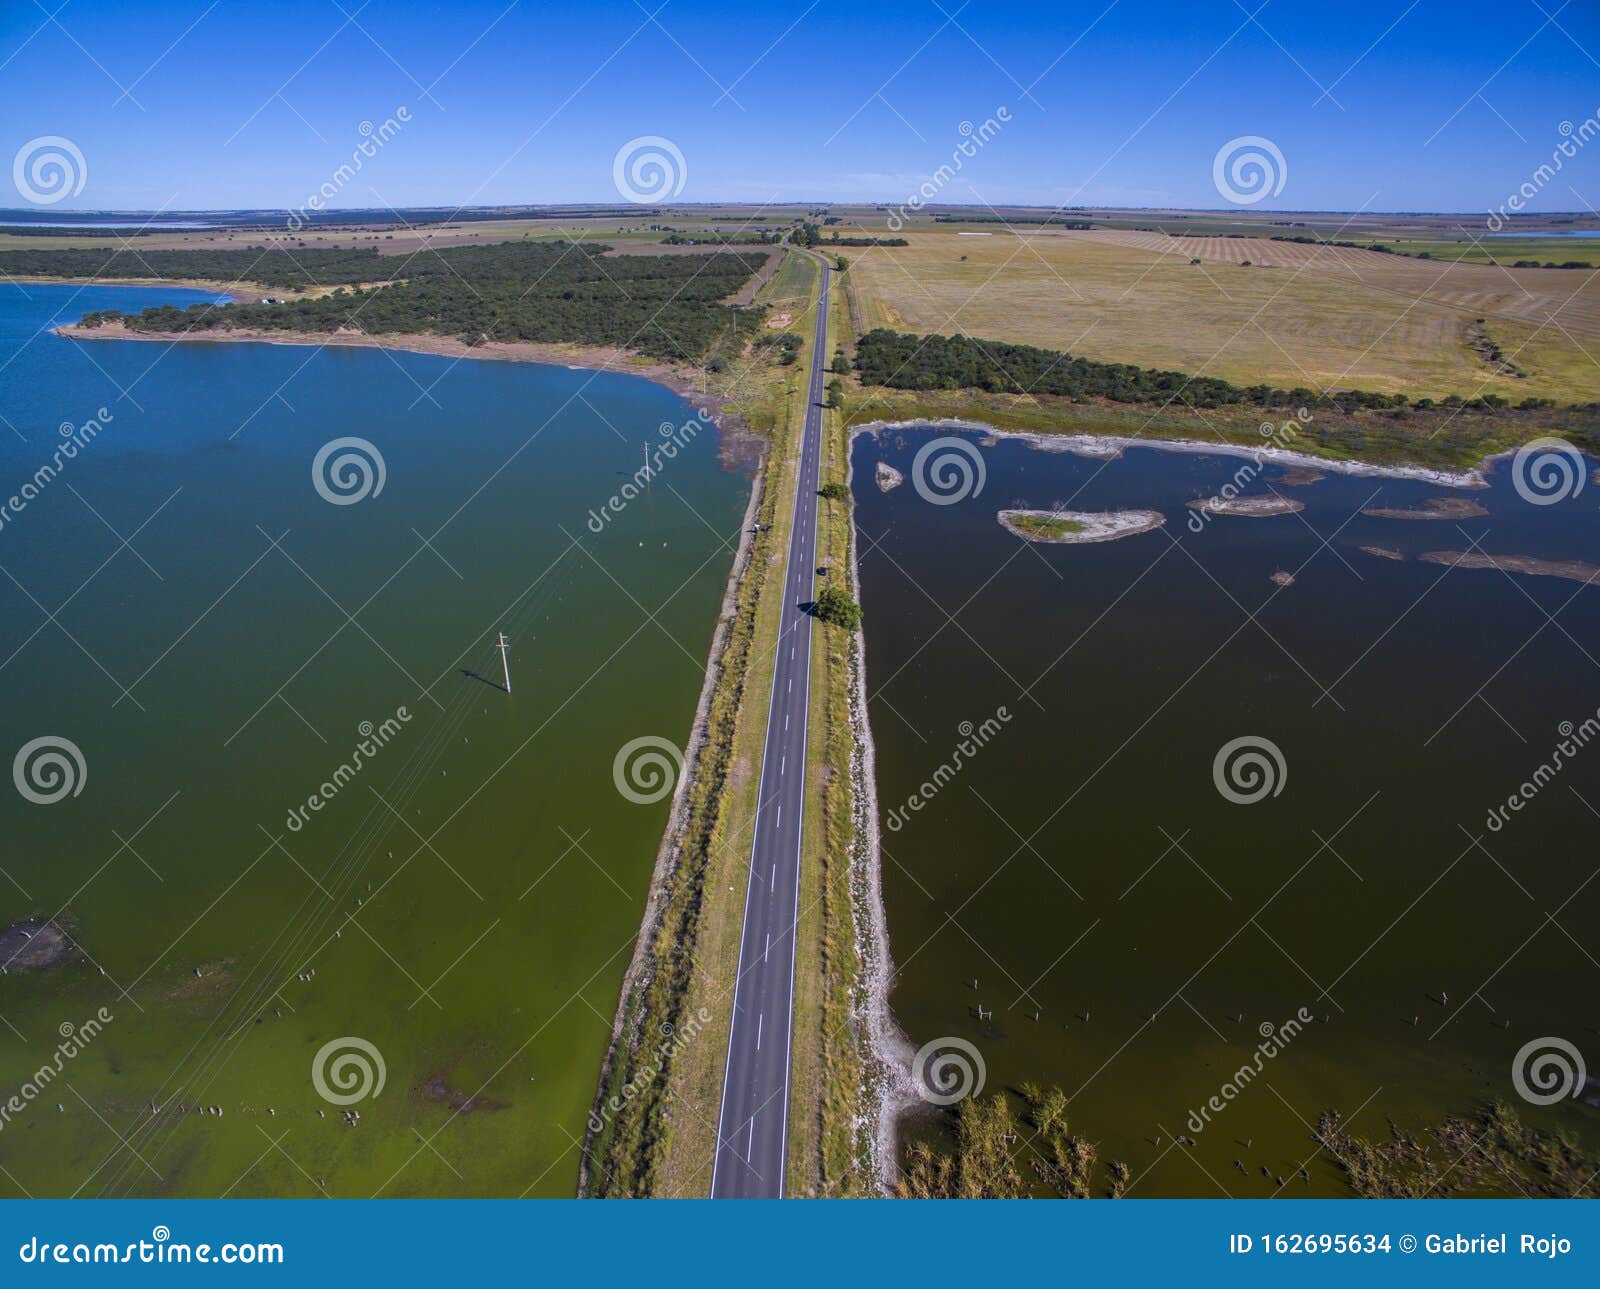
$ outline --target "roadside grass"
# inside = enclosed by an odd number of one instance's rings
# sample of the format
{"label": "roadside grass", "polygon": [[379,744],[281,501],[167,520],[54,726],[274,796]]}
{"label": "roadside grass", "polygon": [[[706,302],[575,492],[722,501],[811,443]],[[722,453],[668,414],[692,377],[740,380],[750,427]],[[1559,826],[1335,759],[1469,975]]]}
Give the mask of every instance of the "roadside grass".
{"label": "roadside grass", "polygon": [[[872,1179],[862,1156],[861,1128],[866,1037],[852,1022],[859,968],[851,869],[856,815],[851,770],[854,736],[849,717],[851,667],[859,635],[819,623],[814,631],[806,813],[796,985],[788,1170],[790,1194],[838,1197],[870,1193]],[[851,529],[850,500],[818,502],[818,563],[829,571],[817,583],[849,588]],[[848,434],[838,412],[825,411],[821,484],[846,481]],[[827,361],[836,347],[853,348],[847,283],[833,275]]]}
{"label": "roadside grass", "polygon": [[[771,527],[758,534],[736,596],[736,623],[713,699],[713,726],[680,854],[696,866],[656,935],[647,976],[628,1003],[621,1050],[614,1053],[608,1084],[620,1089],[646,1064],[658,1041],[650,1030],[672,1016],[710,1015],[710,1021],[608,1125],[591,1148],[591,1193],[607,1195],[703,1196],[709,1193],[742,925],[749,857],[780,624],[781,596],[763,594],[767,586],[780,586],[792,525],[792,498],[810,357],[808,343],[800,360],[743,394],[734,406],[752,426],[771,430],[757,522]],[[809,340],[815,277],[784,263],[764,287],[760,302],[791,313],[789,328]],[[720,774],[709,761],[714,738]]]}

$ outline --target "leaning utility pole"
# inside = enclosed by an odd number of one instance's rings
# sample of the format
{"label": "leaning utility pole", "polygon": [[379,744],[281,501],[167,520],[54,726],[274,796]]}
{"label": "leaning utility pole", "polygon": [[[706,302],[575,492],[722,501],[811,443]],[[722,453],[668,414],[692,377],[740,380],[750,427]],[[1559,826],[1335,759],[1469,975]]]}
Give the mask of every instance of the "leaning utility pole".
{"label": "leaning utility pole", "polygon": [[508,647],[508,642],[503,631],[499,633],[499,641],[497,648],[501,651],[505,681],[505,689],[508,695],[511,691],[511,684],[509,674],[508,657],[507,653]]}

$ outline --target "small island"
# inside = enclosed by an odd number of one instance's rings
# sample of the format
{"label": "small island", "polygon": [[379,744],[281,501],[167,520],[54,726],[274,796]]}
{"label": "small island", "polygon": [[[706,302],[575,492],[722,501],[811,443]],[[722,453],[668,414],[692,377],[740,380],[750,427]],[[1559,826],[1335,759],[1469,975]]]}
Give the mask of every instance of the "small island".
{"label": "small island", "polygon": [[1244,517],[1269,517],[1296,513],[1306,508],[1302,501],[1275,495],[1236,497],[1222,495],[1192,500],[1186,504],[1203,514]]}
{"label": "small island", "polygon": [[1451,567],[1474,569],[1496,569],[1507,572],[1577,581],[1586,585],[1600,583],[1600,566],[1580,561],[1553,561],[1523,556],[1498,555],[1451,551],[1426,552],[1419,557],[1422,561]]}
{"label": "small island", "polygon": [[1362,545],[1357,548],[1362,552],[1377,557],[1393,561],[1402,561],[1406,558],[1402,552],[1374,545]]}
{"label": "small island", "polygon": [[884,462],[878,462],[876,468],[875,478],[878,487],[884,494],[904,483],[904,476],[900,471]]}
{"label": "small island", "polygon": [[1398,508],[1376,507],[1361,510],[1363,515],[1369,517],[1402,520],[1455,520],[1485,516],[1490,512],[1475,500],[1468,498],[1429,498],[1422,502],[1421,506],[1413,508]]}
{"label": "small island", "polygon": [[1150,531],[1163,525],[1167,521],[1161,511],[1137,510],[1106,512],[1081,512],[1058,509],[1050,510],[1006,509],[997,513],[997,521],[1011,533],[1028,541],[1053,544],[1079,544],[1111,541]]}

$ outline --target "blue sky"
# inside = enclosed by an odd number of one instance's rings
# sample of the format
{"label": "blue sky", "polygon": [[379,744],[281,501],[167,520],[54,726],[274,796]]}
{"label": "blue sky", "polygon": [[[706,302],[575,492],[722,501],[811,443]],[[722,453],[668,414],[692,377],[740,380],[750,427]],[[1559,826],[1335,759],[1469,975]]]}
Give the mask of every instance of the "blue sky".
{"label": "blue sky", "polygon": [[[411,118],[330,206],[617,201],[611,163],[621,145],[643,134],[670,138],[685,159],[684,201],[882,200],[898,204],[954,152],[964,121],[979,124],[1005,107],[1011,118],[939,195],[950,202],[1220,206],[1212,165],[1221,145],[1242,135],[1270,138],[1285,159],[1284,187],[1259,209],[1480,210],[1499,206],[1560,144],[1562,127],[1600,114],[1600,7],[1587,0],[1507,0],[1491,5],[1430,0],[1178,4],[1128,0],[1027,4],[918,0],[859,4],[630,2],[367,3],[357,0],[120,0],[7,0],[0,13],[0,164],[41,135],[69,138],[85,158],[84,190],[55,209],[299,207],[362,142],[361,126],[407,110]],[[1600,209],[1600,137],[1527,203],[1530,210]],[[23,206],[9,168],[0,168],[0,206]]]}

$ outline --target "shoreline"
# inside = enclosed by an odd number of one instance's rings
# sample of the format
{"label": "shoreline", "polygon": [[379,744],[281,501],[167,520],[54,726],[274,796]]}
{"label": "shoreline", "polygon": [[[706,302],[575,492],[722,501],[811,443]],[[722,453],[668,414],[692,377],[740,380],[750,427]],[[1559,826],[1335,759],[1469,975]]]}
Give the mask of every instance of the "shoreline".
{"label": "shoreline", "polygon": [[[1166,516],[1160,511],[1135,509],[1101,512],[1008,508],[997,512],[997,520],[1001,527],[1021,539],[1038,544],[1093,544],[1122,539],[1157,529],[1166,523]],[[1048,535],[1031,533],[1020,525],[1019,519],[1034,518],[1080,524],[1080,529]]]}
{"label": "shoreline", "polygon": [[[870,1064],[863,1074],[867,1089],[874,1179],[884,1194],[892,1194],[898,1172],[898,1151],[900,1122],[922,1101],[911,1073],[914,1043],[895,1021],[888,997],[894,973],[883,895],[874,745],[867,710],[865,626],[853,635],[850,717],[856,744],[851,771],[858,810],[852,888],[857,894],[856,927],[859,960],[864,964],[858,984],[859,1008],[869,1047]],[[1111,435],[1056,435],[1007,430],[963,418],[866,421],[845,427],[846,481],[853,491],[855,480],[853,449],[857,437],[883,431],[957,429],[1000,438],[1020,439],[1045,450],[1081,451],[1083,455],[1111,461],[1129,447],[1240,457],[1290,468],[1311,469],[1362,476],[1404,479],[1457,488],[1487,488],[1484,468],[1507,452],[1488,456],[1474,469],[1452,473],[1419,466],[1382,466],[1325,458],[1295,451],[1185,440],[1138,439]],[[850,579],[853,597],[862,604],[859,575],[859,539],[852,502],[850,513],[851,544]]]}
{"label": "shoreline", "polygon": [[[474,347],[456,339],[425,333],[398,333],[378,335],[346,329],[327,334],[256,328],[242,328],[203,332],[136,332],[117,322],[91,328],[73,323],[51,328],[52,334],[67,340],[215,344],[250,343],[385,350],[459,359],[522,362],[637,376],[665,387],[710,416],[719,429],[745,439],[751,435],[742,417],[727,410],[730,400],[695,385],[696,370],[671,363],[639,359],[623,348],[534,341],[486,342]],[[147,285],[176,286],[189,284],[163,279]]]}
{"label": "shoreline", "polygon": [[[766,492],[770,442],[750,430],[742,415],[728,410],[732,399],[699,388],[693,380],[702,374],[688,367],[640,359],[624,349],[537,342],[467,344],[444,337],[415,333],[376,336],[354,331],[319,334],[243,328],[219,332],[135,332],[118,323],[88,329],[74,322],[50,329],[63,339],[181,343],[257,343],[399,351],[459,359],[522,362],[641,377],[666,388],[709,417],[719,431],[718,453],[726,468],[748,469],[751,479],[750,493],[711,639],[706,666],[666,824],[660,840],[630,958],[621,983],[610,1034],[579,1153],[577,1197],[589,1195],[599,1137],[590,1124],[601,1121],[635,1001],[654,967],[652,947],[664,924],[673,894],[669,880],[681,859],[692,794],[704,767],[702,763],[709,737],[709,712],[719,686],[737,615],[739,591],[750,568],[757,534],[755,527]],[[191,285],[164,280],[155,285]]]}
{"label": "shoreline", "polygon": [[1262,464],[1315,469],[1361,477],[1402,479],[1455,488],[1472,489],[1489,487],[1484,471],[1496,460],[1515,454],[1510,450],[1487,455],[1474,467],[1454,472],[1415,465],[1384,465],[1319,456],[1294,450],[1184,439],[1137,438],[1128,436],[1073,433],[1054,434],[1000,429],[986,423],[958,418],[916,419],[866,422],[850,426],[851,441],[859,433],[876,434],[880,431],[950,429],[982,433],[988,436],[1023,440],[1042,450],[1072,453],[1098,459],[1113,459],[1130,447],[1182,453],[1238,457]]}
{"label": "shoreline", "polygon": [[160,288],[177,288],[195,290],[228,297],[228,303],[258,303],[271,291],[256,284],[247,285],[226,283],[216,280],[189,278],[104,278],[24,276],[6,276],[3,281],[20,286],[50,286]]}
{"label": "shoreline", "polygon": [[[852,795],[856,806],[851,888],[857,904],[855,927],[858,962],[863,964],[857,984],[858,1013],[867,1037],[869,1062],[864,1074],[870,1130],[870,1170],[883,1195],[892,1195],[898,1169],[899,1122],[920,1100],[911,1072],[915,1048],[893,1017],[889,996],[894,972],[882,886],[879,816],[875,766],[876,753],[867,707],[865,628],[853,632],[851,653],[850,718],[854,747],[851,762]],[[859,543],[853,502],[850,508],[850,585],[853,598],[860,604]],[[846,486],[854,482],[853,451],[857,428],[846,429]]]}
{"label": "shoreline", "polygon": [[[671,892],[668,879],[680,856],[684,833],[688,820],[688,800],[701,768],[701,760],[708,738],[710,704],[722,679],[722,667],[737,612],[738,590],[750,565],[756,534],[756,524],[766,487],[765,452],[754,473],[742,525],[740,541],[729,572],[678,781],[651,875],[650,883],[633,950],[621,984],[610,1037],[600,1069],[589,1124],[602,1118],[620,1044],[633,1002],[652,965],[652,946],[662,927]],[[600,1135],[587,1126],[580,1151],[577,1198],[585,1198],[589,1192],[591,1155]]]}

